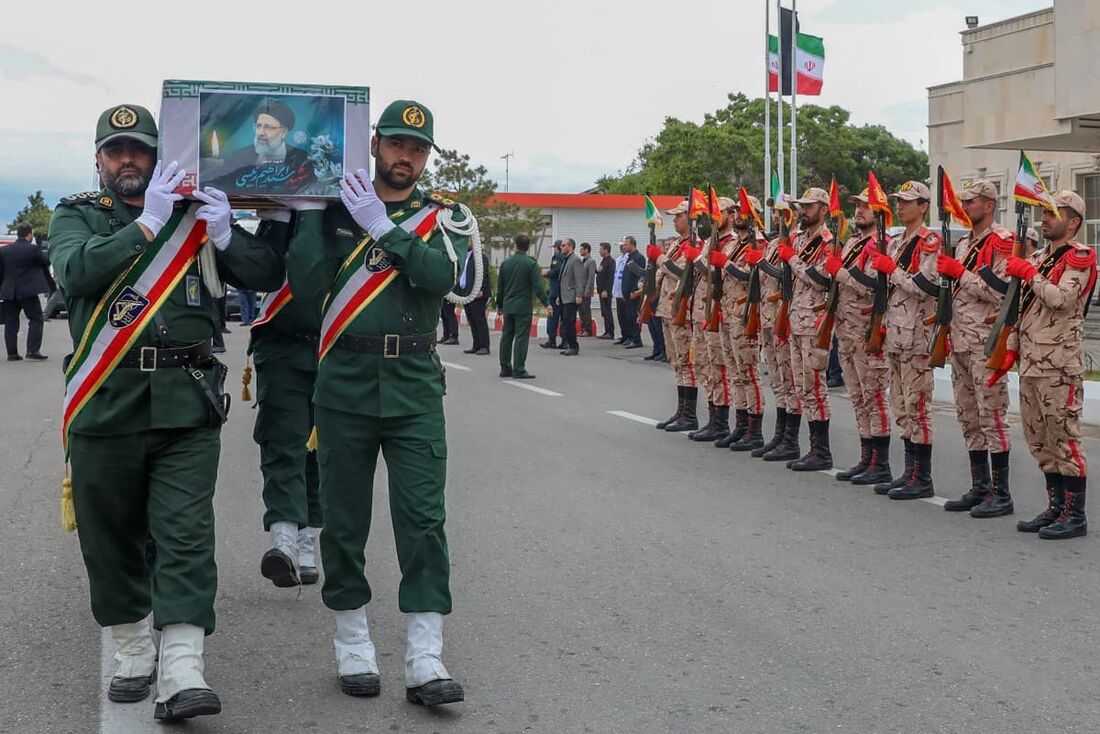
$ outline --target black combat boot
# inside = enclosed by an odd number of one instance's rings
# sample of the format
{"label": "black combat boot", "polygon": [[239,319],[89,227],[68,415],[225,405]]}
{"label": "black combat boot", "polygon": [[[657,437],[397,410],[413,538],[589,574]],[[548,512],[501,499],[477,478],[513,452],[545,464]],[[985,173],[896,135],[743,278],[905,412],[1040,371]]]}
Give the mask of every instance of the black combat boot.
{"label": "black combat boot", "polygon": [[990,518],[1013,514],[1014,507],[1009,488],[1009,468],[1008,464],[1009,452],[1002,452],[990,454],[992,471],[991,478],[991,488],[981,503],[970,510],[970,515],[975,518]]}
{"label": "black combat boot", "polygon": [[904,451],[904,466],[903,471],[900,475],[889,482],[874,485],[873,490],[877,495],[887,495],[890,490],[903,487],[906,483],[913,472],[914,464],[914,443],[909,439],[903,439]]}
{"label": "black combat boot", "polygon": [[1062,512],[1054,523],[1039,530],[1039,537],[1046,539],[1065,539],[1087,535],[1087,522],[1085,514],[1086,487],[1087,481],[1085,477],[1077,477],[1063,476],[1064,499]]}
{"label": "black combat boot", "polygon": [[748,427],[743,437],[737,442],[730,445],[730,450],[738,452],[750,451],[754,451],[759,449],[765,445],[762,436],[762,414],[747,414]]}
{"label": "black combat boot", "polygon": [[811,447],[806,456],[791,463],[788,468],[794,471],[820,471],[832,468],[833,464],[829,439],[829,420],[809,421],[810,441]]}
{"label": "black combat boot", "polygon": [[677,394],[678,394],[676,411],[674,415],[664,421],[658,422],[655,426],[656,429],[663,430],[669,425],[680,419],[684,411],[685,401],[684,392],[685,388],[681,386],[677,386]]}
{"label": "black combat boot", "polygon": [[729,405],[715,405],[713,417],[709,432],[705,429],[696,432],[691,436],[692,440],[701,442],[706,441],[714,441],[715,439],[729,435]]}
{"label": "black combat boot", "polygon": [[766,453],[761,457],[766,461],[787,461],[798,458],[800,453],[799,442],[799,436],[802,414],[786,413],[783,437],[776,447]]}
{"label": "black combat boot", "polygon": [[925,498],[934,496],[934,488],[931,473],[931,444],[913,443],[913,470],[903,486],[888,490],[887,494],[889,498],[897,500],[909,500]]}
{"label": "black combat boot", "polygon": [[688,433],[687,437],[693,440],[696,434],[704,432],[709,432],[713,427],[715,416],[716,405],[712,402],[708,400],[707,406],[708,414],[708,422],[702,427]]}
{"label": "black combat boot", "polygon": [[890,435],[885,436],[871,437],[872,450],[870,463],[863,473],[852,477],[851,481],[852,485],[867,485],[888,484],[893,481],[889,461],[889,453]]}
{"label": "black combat boot", "polygon": [[855,465],[846,470],[838,472],[835,477],[837,481],[850,481],[856,476],[866,471],[870,465],[872,453],[872,439],[860,437],[861,451],[859,462]]}
{"label": "black combat boot", "polygon": [[664,428],[668,432],[678,432],[693,431],[698,429],[697,407],[698,387],[684,387],[684,407],[681,416],[674,422]]}
{"label": "black combat boot", "polygon": [[744,436],[748,428],[749,422],[747,409],[735,409],[735,424],[731,432],[715,441],[715,446],[719,448],[727,448],[733,444],[740,441]]}
{"label": "black combat boot", "polygon": [[972,487],[958,500],[950,500],[945,503],[944,509],[951,512],[968,511],[972,508],[982,503],[986,496],[991,491],[991,482],[988,452],[984,450],[973,450],[969,452]]}
{"label": "black combat boot", "polygon": [[787,420],[787,411],[783,408],[776,408],[776,414],[775,431],[773,436],[767,443],[751,452],[751,456],[755,458],[760,458],[765,454],[775,449],[782,441],[785,434],[785,428]]}
{"label": "black combat boot", "polygon": [[1022,520],[1017,523],[1017,530],[1021,532],[1036,533],[1041,529],[1055,523],[1058,519],[1062,512],[1064,503],[1064,493],[1063,476],[1056,473],[1045,473],[1046,489],[1048,500],[1048,508],[1030,521]]}

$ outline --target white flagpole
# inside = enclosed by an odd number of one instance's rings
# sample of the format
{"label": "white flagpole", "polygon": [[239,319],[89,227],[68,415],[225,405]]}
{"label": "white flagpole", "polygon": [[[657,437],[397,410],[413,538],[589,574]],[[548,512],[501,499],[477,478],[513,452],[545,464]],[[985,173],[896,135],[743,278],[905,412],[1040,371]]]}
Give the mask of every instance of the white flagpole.
{"label": "white flagpole", "polygon": [[770,56],[769,52],[770,32],[770,8],[769,0],[764,0],[765,24],[764,44],[765,70],[764,100],[765,104],[765,146],[763,196],[760,198],[765,202],[763,215],[766,226],[771,228],[770,207],[766,204],[770,191],[771,152],[770,141],[771,136],[770,93]]}
{"label": "white flagpole", "polygon": [[792,0],[791,61],[791,85],[792,89],[791,110],[790,170],[790,191],[794,197],[799,190],[797,176],[797,37],[797,17],[796,8],[797,0]]}
{"label": "white flagpole", "polygon": [[[778,99],[777,140],[777,164],[776,169],[781,190],[784,176],[784,157],[783,142],[784,138],[783,119],[782,66],[782,9],[781,0],[776,0],[777,13],[779,21],[779,45],[780,67],[777,74]],[[769,173],[769,195],[770,193],[770,171]]]}

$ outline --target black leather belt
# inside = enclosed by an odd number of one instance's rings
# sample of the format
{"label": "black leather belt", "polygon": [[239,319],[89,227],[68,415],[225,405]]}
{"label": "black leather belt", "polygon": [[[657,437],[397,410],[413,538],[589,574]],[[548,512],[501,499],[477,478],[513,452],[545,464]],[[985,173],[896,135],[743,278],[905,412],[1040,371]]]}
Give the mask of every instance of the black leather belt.
{"label": "black leather belt", "polygon": [[196,344],[177,347],[157,347],[153,346],[135,347],[129,350],[117,365],[121,368],[135,368],[145,372],[151,372],[165,368],[204,367],[212,364],[214,360],[210,342],[201,342]]}
{"label": "black leather belt", "polygon": [[403,336],[395,334],[379,335],[343,335],[336,341],[335,346],[351,351],[369,354],[381,354],[386,358],[396,358],[408,354],[429,354],[435,351],[436,334],[434,333]]}

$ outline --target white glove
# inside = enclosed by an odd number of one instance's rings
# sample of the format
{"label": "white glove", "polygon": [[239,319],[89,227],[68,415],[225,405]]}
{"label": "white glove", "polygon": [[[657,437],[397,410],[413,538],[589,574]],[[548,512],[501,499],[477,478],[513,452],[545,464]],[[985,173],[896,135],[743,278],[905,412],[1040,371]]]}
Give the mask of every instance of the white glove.
{"label": "white glove", "polygon": [[155,238],[171,216],[174,203],[182,199],[182,195],[173,193],[187,175],[185,170],[179,168],[178,163],[174,161],[163,167],[162,161],[158,161],[152,174],[144,196],[144,211],[135,221],[145,226]]}
{"label": "white glove", "polygon": [[322,211],[326,209],[328,201],[317,199],[294,198],[287,200],[287,206],[297,212],[310,211]]}
{"label": "white glove", "polygon": [[362,228],[376,241],[396,227],[388,217],[385,205],[377,196],[366,169],[358,169],[354,175],[346,174],[340,183],[342,201],[357,224]]}
{"label": "white glove", "polygon": [[204,204],[195,213],[196,218],[207,222],[207,234],[218,250],[223,251],[228,247],[232,233],[231,226],[232,222],[231,209],[227,195],[214,187],[206,186],[203,191],[195,190],[192,195]]}

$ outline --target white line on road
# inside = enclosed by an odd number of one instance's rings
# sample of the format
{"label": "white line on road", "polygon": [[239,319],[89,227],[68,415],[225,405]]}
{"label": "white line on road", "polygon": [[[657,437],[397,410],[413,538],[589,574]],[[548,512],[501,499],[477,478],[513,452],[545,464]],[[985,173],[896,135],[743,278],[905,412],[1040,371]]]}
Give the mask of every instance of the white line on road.
{"label": "white line on road", "polygon": [[445,367],[449,369],[453,369],[461,371],[472,371],[472,368],[462,365],[455,363],[445,361],[441,361],[441,364]]}
{"label": "white line on road", "polygon": [[825,474],[834,477],[841,471],[835,468],[831,468],[824,470],[820,470],[819,473]]}
{"label": "white line on road", "polygon": [[510,381],[503,383],[514,387],[527,390],[539,394],[551,397],[562,397],[564,394],[520,382]]}
{"label": "white line on road", "polygon": [[624,411],[606,411],[608,414],[623,418],[650,426],[655,426],[659,421],[647,417]]}
{"label": "white line on road", "polygon": [[919,498],[924,502],[938,506],[943,507],[948,500],[945,498],[938,496],[934,496],[930,498]]}
{"label": "white line on road", "polygon": [[142,703],[130,704],[118,704],[110,702],[106,695],[107,688],[117,666],[114,657],[115,646],[109,628],[101,628],[101,681],[99,694],[100,698],[100,731],[104,734],[135,734],[157,731],[153,721],[153,707],[149,699]]}

